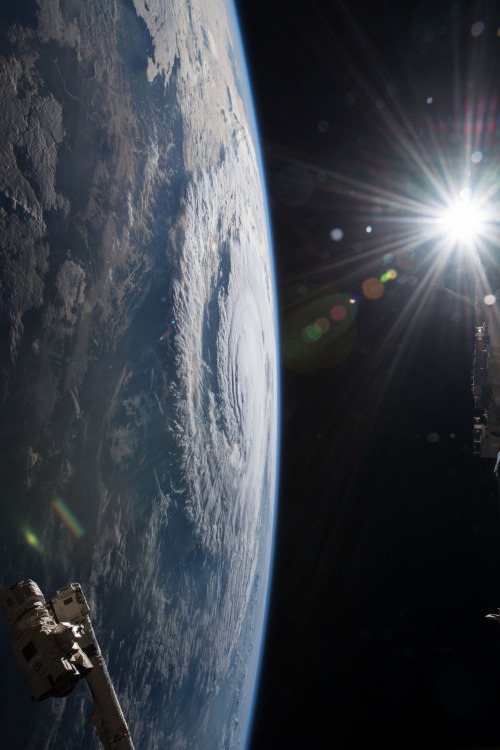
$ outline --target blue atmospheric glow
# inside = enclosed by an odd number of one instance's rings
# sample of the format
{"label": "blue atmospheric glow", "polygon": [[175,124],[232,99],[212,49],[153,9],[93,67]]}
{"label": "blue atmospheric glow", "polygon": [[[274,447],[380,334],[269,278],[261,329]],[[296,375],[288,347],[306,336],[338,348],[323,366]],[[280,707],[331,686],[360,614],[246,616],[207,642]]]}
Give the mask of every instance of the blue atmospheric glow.
{"label": "blue atmospheric glow", "polygon": [[[249,668],[250,676],[253,668],[255,676],[252,693],[248,697],[247,707],[242,709],[242,729],[241,748],[247,748],[250,741],[258,693],[268,619],[276,533],[276,507],[279,489],[279,463],[281,439],[281,385],[279,375],[280,348],[277,303],[276,269],[269,211],[268,194],[262,157],[261,143],[252,94],[252,89],[236,7],[230,0],[227,4],[228,15],[233,28],[233,37],[237,46],[235,52],[238,56],[238,73],[242,75],[244,103],[254,142],[261,178],[262,193],[265,204],[268,243],[273,283],[274,313],[274,327],[276,339],[277,387],[276,407],[277,433],[276,458],[276,480],[274,491],[270,494],[273,498],[271,536],[268,548],[265,552],[269,555],[269,559],[261,561],[263,572],[267,572],[267,579],[265,583],[265,594],[261,597],[262,609],[256,616],[256,623],[261,622],[260,633],[256,625],[256,656],[254,664]],[[249,686],[253,682],[249,678]]]}

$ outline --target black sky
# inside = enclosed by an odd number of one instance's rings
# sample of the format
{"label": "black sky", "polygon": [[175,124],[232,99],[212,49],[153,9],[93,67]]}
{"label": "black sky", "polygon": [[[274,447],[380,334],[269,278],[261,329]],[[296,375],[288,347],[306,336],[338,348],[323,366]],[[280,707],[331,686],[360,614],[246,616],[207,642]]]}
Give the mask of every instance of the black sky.
{"label": "black sky", "polygon": [[[473,289],[470,263],[452,253],[437,273],[432,267],[436,242],[391,244],[408,214],[398,196],[422,201],[433,194],[428,175],[449,173],[457,185],[486,176],[493,185],[500,175],[500,6],[493,2],[286,2],[278,0],[239,0],[238,6],[261,134],[277,266],[282,348],[282,462],[275,569],[268,636],[252,750],[281,747],[360,748],[367,746],[426,748],[500,747],[500,630],[483,616],[500,605],[500,514],[491,461],[471,457],[472,404],[470,382],[474,327]],[[336,335],[323,335],[321,347],[310,341],[298,355],[294,336],[323,315],[321,307],[344,306],[353,321]],[[377,300],[363,294],[363,281],[379,278],[393,268],[398,277],[384,281]]]}

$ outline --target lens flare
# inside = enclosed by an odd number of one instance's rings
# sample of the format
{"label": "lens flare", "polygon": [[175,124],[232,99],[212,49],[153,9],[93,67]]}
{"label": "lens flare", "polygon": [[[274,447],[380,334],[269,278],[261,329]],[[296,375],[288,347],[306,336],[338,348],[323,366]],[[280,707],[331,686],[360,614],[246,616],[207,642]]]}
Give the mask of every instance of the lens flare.
{"label": "lens flare", "polygon": [[305,295],[299,295],[291,288],[285,297],[282,338],[282,352],[284,364],[291,369],[300,372],[311,372],[329,367],[345,360],[352,350],[356,341],[355,319],[357,315],[357,307],[356,300],[346,294],[335,292],[323,285],[310,285]]}
{"label": "lens flare", "polygon": [[43,552],[43,547],[37,535],[27,528],[23,529],[23,535],[25,539],[29,546],[41,553]]}
{"label": "lens flare", "polygon": [[318,341],[321,337],[321,332],[315,324],[310,324],[304,328],[304,340],[307,342],[314,342]]}
{"label": "lens flare", "polygon": [[326,318],[322,317],[315,321],[315,326],[320,333],[324,334],[328,332],[330,328],[330,324],[328,320]]}
{"label": "lens flare", "polygon": [[330,315],[333,321],[337,321],[338,322],[343,320],[347,315],[347,310],[345,306],[337,304],[332,307],[330,311]]}
{"label": "lens flare", "polygon": [[[344,41],[337,36],[332,47],[335,75],[340,68],[346,80],[346,102],[360,122],[355,154],[336,151],[327,168],[325,160],[304,159],[302,166],[318,176],[314,194],[319,212],[325,206],[328,214],[319,226],[329,228],[331,240],[341,239],[335,224],[342,223],[342,242],[328,248],[328,255],[320,255],[322,262],[304,272],[303,264],[286,284],[323,285],[320,305],[310,292],[299,301],[296,295],[283,303],[283,340],[285,365],[300,372],[308,372],[337,363],[350,356],[366,355],[356,381],[356,394],[372,388],[364,426],[366,436],[384,409],[394,401],[394,385],[413,379],[412,362],[417,355],[421,325],[435,315],[453,335],[471,325],[484,306],[500,305],[497,279],[500,250],[499,112],[494,69],[488,71],[474,39],[490,28],[481,22],[471,27],[469,19],[454,13],[450,15],[449,77],[440,79],[438,65],[431,89],[413,65],[407,79],[399,70],[397,84],[371,44],[372,36],[349,10],[349,3],[340,4],[353,35]],[[322,316],[330,321],[330,330],[313,341],[304,339],[303,331]],[[297,156],[286,149],[272,149],[276,167],[297,162]],[[370,342],[360,341],[353,312],[370,328]],[[350,290],[344,299],[329,299],[329,289]],[[439,433],[430,431],[426,440],[439,445]],[[340,308],[347,310],[345,320],[337,320]],[[339,401],[349,398],[344,393],[337,395]]]}
{"label": "lens flare", "polygon": [[397,271],[394,269],[389,269],[389,270],[382,274],[379,280],[383,283],[396,279],[398,275]]}
{"label": "lens flare", "polygon": [[62,498],[58,497],[51,501],[51,505],[52,509],[55,514],[63,523],[74,538],[77,539],[85,534],[85,530],[83,526]]}
{"label": "lens flare", "polygon": [[380,299],[384,293],[384,287],[383,282],[376,278],[369,278],[363,282],[362,287],[363,293],[366,298],[371,300],[375,300]]}

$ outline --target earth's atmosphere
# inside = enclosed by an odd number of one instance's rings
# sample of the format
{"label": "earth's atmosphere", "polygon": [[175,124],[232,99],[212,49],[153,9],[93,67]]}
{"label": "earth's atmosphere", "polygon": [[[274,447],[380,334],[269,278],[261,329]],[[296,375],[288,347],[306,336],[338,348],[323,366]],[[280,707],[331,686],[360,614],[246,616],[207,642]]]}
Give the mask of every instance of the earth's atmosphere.
{"label": "earth's atmosphere", "polygon": [[[1,460],[2,512],[0,551],[2,590],[24,577],[34,579],[48,597],[70,581],[79,581],[90,604],[94,626],[137,750],[245,747],[250,729],[264,628],[272,554],[278,451],[278,381],[274,281],[265,193],[247,75],[233,6],[220,0],[132,0],[36,0],[2,4],[0,46],[0,313]],[[68,698],[31,704],[29,688],[11,653],[14,637],[5,623],[0,629],[0,743],[3,748],[99,748],[90,720],[91,696],[82,682]]]}

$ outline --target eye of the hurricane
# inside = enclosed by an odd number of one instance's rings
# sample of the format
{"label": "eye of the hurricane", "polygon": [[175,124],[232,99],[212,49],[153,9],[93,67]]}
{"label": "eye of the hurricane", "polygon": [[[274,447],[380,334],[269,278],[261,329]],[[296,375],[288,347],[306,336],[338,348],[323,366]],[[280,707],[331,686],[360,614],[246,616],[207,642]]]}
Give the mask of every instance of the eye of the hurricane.
{"label": "eye of the hurricane", "polygon": [[450,243],[465,246],[471,246],[480,238],[483,232],[485,223],[484,213],[481,208],[473,199],[470,190],[464,189],[460,193],[458,198],[447,206],[440,219],[440,222],[444,236]]}

